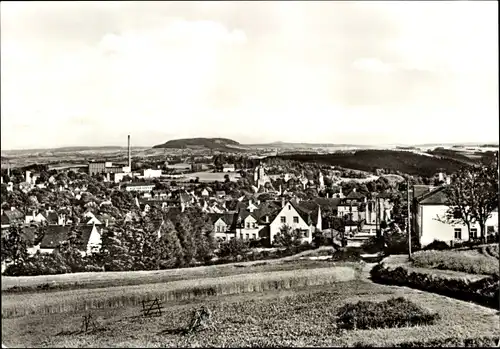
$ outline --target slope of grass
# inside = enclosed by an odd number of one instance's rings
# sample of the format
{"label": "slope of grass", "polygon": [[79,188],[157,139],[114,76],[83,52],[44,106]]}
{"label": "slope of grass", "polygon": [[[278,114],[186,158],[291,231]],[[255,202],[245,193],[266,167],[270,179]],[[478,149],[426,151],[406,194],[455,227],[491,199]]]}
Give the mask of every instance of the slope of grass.
{"label": "slope of grass", "polygon": [[[78,333],[81,327],[83,312],[74,313],[35,315],[12,319],[2,319],[2,342],[10,347],[226,347],[321,346],[325,347],[340,346],[354,346],[361,341],[374,346],[392,346],[405,342],[445,341],[452,337],[461,342],[478,337],[491,337],[498,333],[499,316],[492,310],[437,295],[404,288],[384,286],[362,281],[352,281],[300,290],[274,290],[256,294],[244,294],[221,297],[210,297],[200,300],[172,303],[167,306],[163,316],[150,318],[137,317],[140,312],[140,306],[135,307],[96,310],[92,312],[101,330],[89,334]],[[336,313],[344,304],[375,299],[383,301],[400,296],[411,299],[416,304],[440,315],[441,319],[433,325],[396,328],[361,330],[341,330],[336,327]],[[188,324],[192,311],[205,304],[212,312],[215,328],[196,333],[191,337],[183,336],[180,332]]]}
{"label": "slope of grass", "polygon": [[101,288],[117,286],[125,286],[145,284],[163,283],[175,281],[207,278],[276,271],[283,271],[299,269],[329,268],[347,264],[321,261],[312,261],[304,260],[288,261],[287,258],[274,260],[246,262],[209,266],[205,266],[154,271],[103,272],[92,272],[52,275],[16,277],[1,276],[2,294],[14,292],[31,292],[38,291],[42,288],[58,290]]}
{"label": "slope of grass", "polygon": [[362,269],[349,266],[330,268],[305,269],[234,275],[222,277],[197,279],[174,281],[166,283],[147,284],[132,286],[122,286],[92,289],[80,289],[76,290],[22,294],[2,294],[2,319],[33,314],[43,314],[82,311],[91,309],[114,308],[128,306],[136,306],[144,300],[155,298],[168,302],[191,299],[202,297],[257,292],[268,290],[291,289],[317,285],[326,285],[360,278]]}
{"label": "slope of grass", "polygon": [[[499,275],[499,259],[488,254],[490,250],[485,247],[484,250],[484,254],[475,253],[471,253],[467,251],[438,251],[434,250],[426,251],[419,251],[413,254],[411,259],[412,265],[416,267],[458,271],[471,274],[486,275]],[[491,252],[494,253],[494,248]]]}

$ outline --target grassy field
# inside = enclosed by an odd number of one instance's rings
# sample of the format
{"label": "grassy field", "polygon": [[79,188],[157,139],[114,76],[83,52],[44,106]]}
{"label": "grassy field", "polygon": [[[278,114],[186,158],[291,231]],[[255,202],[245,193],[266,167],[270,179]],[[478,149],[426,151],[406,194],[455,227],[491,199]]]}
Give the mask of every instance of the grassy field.
{"label": "grassy field", "polygon": [[353,264],[328,268],[304,269],[240,274],[218,277],[181,280],[163,283],[145,284],[130,286],[119,286],[100,288],[79,289],[62,291],[2,294],[2,319],[6,318],[44,313],[59,313],[71,311],[82,311],[90,309],[116,308],[126,306],[136,306],[144,300],[155,298],[168,302],[191,299],[201,296],[210,296],[258,292],[269,290],[292,289],[313,286],[332,284],[338,282],[354,280],[361,278],[361,269]]}
{"label": "grassy field", "polygon": [[433,250],[429,251],[418,251],[412,255],[412,265],[416,267],[456,271],[479,275],[499,275],[498,245],[487,245],[477,249],[456,251],[437,251]]}
{"label": "grassy field", "polygon": [[[400,287],[378,285],[367,281],[355,280],[327,285],[286,290],[272,290],[255,293],[228,295],[224,297],[200,296],[191,300],[168,302],[162,317],[140,318],[140,305],[93,310],[92,314],[97,320],[98,330],[92,333],[80,333],[83,312],[70,311],[63,313],[37,315],[2,319],[2,341],[8,347],[173,347],[304,346],[353,346],[362,342],[376,346],[391,345],[411,341],[428,341],[452,337],[465,338],[496,335],[499,330],[499,317],[496,311],[445,297]],[[360,330],[340,330],[336,325],[336,311],[345,304],[365,300],[383,301],[396,296],[403,296],[430,311],[440,314],[440,320],[433,325],[392,329]],[[208,306],[212,311],[215,327],[188,337],[180,333],[190,320],[190,313],[202,305]],[[24,302],[19,297],[16,302]]]}
{"label": "grassy field", "polygon": [[[19,289],[33,290],[40,286],[48,284],[55,289],[64,289],[95,288],[160,283],[184,280],[209,278],[243,274],[248,274],[264,272],[293,270],[297,269],[328,268],[339,264],[326,261],[294,260],[298,255],[281,259],[264,261],[243,262],[219,265],[155,271],[105,272],[93,272],[53,275],[17,277],[2,276],[1,281],[2,295],[6,291],[15,287]],[[327,249],[320,249],[331,251]]]}

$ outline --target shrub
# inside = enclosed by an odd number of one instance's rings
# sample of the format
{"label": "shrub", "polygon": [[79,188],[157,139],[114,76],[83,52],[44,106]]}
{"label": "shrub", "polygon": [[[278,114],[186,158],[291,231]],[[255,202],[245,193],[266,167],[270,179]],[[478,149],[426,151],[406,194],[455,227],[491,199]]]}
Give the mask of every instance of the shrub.
{"label": "shrub", "polygon": [[350,249],[348,248],[344,248],[346,249],[342,249],[334,251],[332,255],[332,261],[341,261],[358,262],[362,260],[360,256],[360,252],[357,250]]}
{"label": "shrub", "polygon": [[392,298],[383,302],[362,301],[352,304],[347,304],[338,309],[337,314],[337,324],[339,328],[348,329],[365,329],[388,328],[421,325],[428,325],[432,324],[439,319],[439,315],[426,310],[414,303],[402,297],[397,298]]}
{"label": "shrub", "polygon": [[446,243],[442,241],[438,240],[434,240],[433,242],[426,246],[425,246],[423,250],[443,250],[450,249],[450,246]]}
{"label": "shrub", "polygon": [[426,291],[432,292],[451,297],[467,301],[472,301],[485,306],[495,309],[499,309],[500,300],[499,296],[500,280],[498,276],[494,276],[475,281],[463,278],[458,279],[440,276],[429,273],[414,272],[410,273],[403,267],[392,269],[386,267],[382,264],[377,264],[370,272],[372,281],[380,283],[392,285],[407,286]]}

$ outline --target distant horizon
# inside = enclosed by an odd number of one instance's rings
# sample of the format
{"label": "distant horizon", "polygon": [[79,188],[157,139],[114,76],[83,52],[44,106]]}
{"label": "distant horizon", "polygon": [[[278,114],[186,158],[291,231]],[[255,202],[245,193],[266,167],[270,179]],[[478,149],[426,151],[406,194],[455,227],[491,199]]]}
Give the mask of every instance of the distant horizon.
{"label": "distant horizon", "polygon": [[[319,144],[336,145],[377,147],[375,146],[407,146],[448,145],[491,145],[500,146],[500,142],[498,140],[492,141],[484,141],[476,142],[478,141],[456,142],[437,142],[415,143],[346,143],[324,142],[281,141],[242,143],[236,139],[227,137],[187,137],[190,138],[224,138],[233,140],[244,146],[247,145],[269,145],[282,143],[285,144],[303,144],[308,145]],[[68,148],[127,148],[127,145],[109,144],[111,145],[66,145],[51,147],[25,148],[17,148],[1,149],[2,152],[17,151],[54,150]],[[156,145],[166,143],[164,142],[182,138],[173,138],[157,144],[149,145],[131,145],[131,148],[151,148]]]}
{"label": "distant horizon", "polygon": [[206,136],[234,138],[243,144],[284,142],[355,144],[360,145],[453,143],[474,138],[497,139],[499,126],[498,85],[498,1],[336,1],[206,2],[184,1],[152,2],[121,1],[107,2],[23,2],[1,1],[1,147],[13,149],[48,149],[86,144],[97,146],[126,143],[126,134],[132,134],[132,144],[151,146],[173,139]]}

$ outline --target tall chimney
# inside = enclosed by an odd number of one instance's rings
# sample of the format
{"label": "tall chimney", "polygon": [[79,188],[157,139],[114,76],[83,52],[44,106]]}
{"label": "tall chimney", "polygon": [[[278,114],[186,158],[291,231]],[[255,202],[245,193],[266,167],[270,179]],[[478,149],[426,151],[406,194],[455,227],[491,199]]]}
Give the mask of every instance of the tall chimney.
{"label": "tall chimney", "polygon": [[130,139],[130,135],[128,135],[128,165],[130,169],[131,172],[131,152]]}

